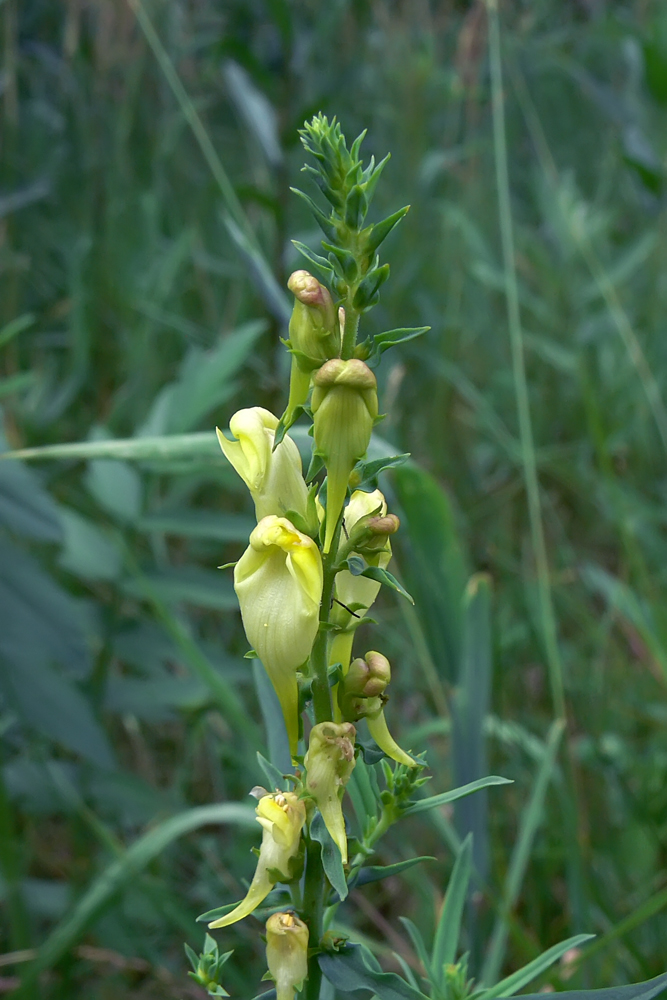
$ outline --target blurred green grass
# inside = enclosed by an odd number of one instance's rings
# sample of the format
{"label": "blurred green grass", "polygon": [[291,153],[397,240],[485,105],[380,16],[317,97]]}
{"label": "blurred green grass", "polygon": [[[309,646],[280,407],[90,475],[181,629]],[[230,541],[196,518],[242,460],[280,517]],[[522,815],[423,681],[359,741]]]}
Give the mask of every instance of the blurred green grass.
{"label": "blurred green grass", "polygon": [[[2,145],[0,172],[0,394],[7,447],[204,431],[244,404],[283,408],[286,361],[280,342],[285,278],[299,262],[288,239],[319,239],[290,189],[303,160],[295,129],[315,110],[338,115],[348,136],[368,127],[367,154],[393,153],[378,193],[378,214],[410,201],[413,209],[386,249],[393,273],[368,328],[431,325],[428,336],[389,355],[380,371],[385,437],[426,469],[389,481],[406,521],[396,561],[419,601],[415,613],[387,598],[381,606],[383,649],[392,657],[397,689],[388,712],[409,746],[427,744],[437,792],[461,774],[446,708],[475,742],[493,771],[516,779],[510,790],[495,790],[479,813],[408,821],[420,854],[438,854],[439,864],[368,892],[364,908],[348,907],[350,925],[376,942],[399,928],[408,884],[410,915],[429,939],[452,860],[449,847],[471,822],[489,845],[468,942],[479,971],[498,911],[508,923],[507,969],[572,933],[594,930],[606,943],[568,984],[595,986],[646,978],[664,971],[667,838],[667,621],[665,617],[665,394],[667,19],[661,3],[557,2],[501,4],[505,112],[518,290],[536,465],[568,715],[560,767],[550,770],[543,811],[535,793],[553,715],[530,529],[504,293],[484,4],[227,0],[220,4],[144,3],[167,59],[161,66],[130,6],[120,0],[5,1],[0,7],[3,42]],[[133,462],[102,459],[0,468],[2,627],[2,951],[24,951],[40,944],[121,850],[152,824],[211,801],[240,801],[261,777],[253,751],[263,749],[260,703],[227,579],[214,568],[241,551],[250,513],[246,496],[221,457],[182,454]],[[45,983],[44,997],[186,996],[182,940],[201,946],[194,916],[239,894],[253,837],[246,831],[207,826],[158,855],[85,929]],[[481,570],[492,578],[490,715],[476,721],[464,696],[475,658],[460,603],[469,573]],[[229,939],[238,948],[228,988],[245,996],[263,969],[256,927],[241,925]],[[529,830],[528,855],[516,894],[513,844]],[[388,862],[405,856],[402,837],[384,848]],[[173,67],[191,104],[172,88],[164,66]],[[22,963],[0,967],[5,993]]]}

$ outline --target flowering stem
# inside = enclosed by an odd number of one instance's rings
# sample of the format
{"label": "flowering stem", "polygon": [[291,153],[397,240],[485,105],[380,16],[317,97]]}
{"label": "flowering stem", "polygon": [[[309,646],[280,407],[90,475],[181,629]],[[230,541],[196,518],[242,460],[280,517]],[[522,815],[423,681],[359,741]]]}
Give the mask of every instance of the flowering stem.
{"label": "flowering stem", "polygon": [[353,357],[354,349],[356,343],[360,319],[360,315],[359,311],[353,308],[351,299],[345,303],[345,321],[344,332],[341,349],[341,359],[348,360]]}
{"label": "flowering stem", "polygon": [[[311,946],[319,943],[322,933],[324,890],[325,884],[319,843],[310,839],[307,843],[306,864],[306,872],[304,890],[304,915],[309,928]],[[322,975],[316,955],[312,955],[309,960],[308,967],[308,975],[304,990],[304,1000],[319,1000]]]}

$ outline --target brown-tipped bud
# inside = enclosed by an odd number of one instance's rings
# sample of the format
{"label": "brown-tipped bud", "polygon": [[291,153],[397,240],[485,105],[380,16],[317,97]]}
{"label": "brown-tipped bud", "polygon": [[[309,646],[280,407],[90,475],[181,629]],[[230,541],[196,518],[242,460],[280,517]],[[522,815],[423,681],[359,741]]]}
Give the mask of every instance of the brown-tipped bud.
{"label": "brown-tipped bud", "polygon": [[293,422],[296,408],[305,403],[310,389],[311,373],[328,359],[336,357],[340,351],[341,338],[336,310],[329,290],[307,271],[299,270],[290,275],[287,288],[296,296],[289,326],[289,346],[292,352],[289,401],[284,419],[287,427]]}
{"label": "brown-tipped bud", "polygon": [[374,375],[364,363],[356,359],[346,360],[336,358],[325,363],[317,372],[313,380],[312,408],[314,417],[314,438],[316,450],[324,459],[327,469],[327,495],[324,552],[329,552],[335,530],[345,499],[350,475],[354,466],[365,454],[369,444],[373,426],[378,414],[377,383]]}
{"label": "brown-tipped bud", "polygon": [[349,535],[350,542],[353,550],[363,554],[388,550],[388,538],[397,532],[400,526],[400,521],[397,515],[392,514],[368,515],[360,519],[355,525],[353,530]]}
{"label": "brown-tipped bud", "polygon": [[338,686],[338,703],[343,718],[355,721],[361,718],[371,718],[376,716],[382,711],[385,700],[384,693],[391,679],[391,670],[389,662],[384,655],[376,651],[369,651],[364,658],[357,658],[351,663],[348,671]]}

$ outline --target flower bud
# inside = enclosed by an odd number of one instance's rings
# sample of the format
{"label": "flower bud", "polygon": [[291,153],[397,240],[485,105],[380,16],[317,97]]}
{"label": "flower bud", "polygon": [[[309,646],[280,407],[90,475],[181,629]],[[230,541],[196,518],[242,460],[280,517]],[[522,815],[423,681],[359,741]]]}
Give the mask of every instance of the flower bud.
{"label": "flower bud", "polygon": [[348,723],[336,724],[329,721],[314,726],[310,733],[309,748],[304,760],[307,773],[306,788],[315,801],[330,835],[340,850],[343,864],[347,864],[348,857],[346,832],[341,802],[345,786],[349,780],[355,765],[354,744],[356,733],[355,727]]}
{"label": "flower bud", "polygon": [[373,426],[378,414],[377,383],[374,375],[362,361],[334,359],[325,363],[315,375],[312,399],[315,449],[324,459],[327,469],[327,494],[324,551],[329,552],[337,522],[345,500],[350,475],[354,466],[366,453],[370,440]]}
{"label": "flower bud", "polygon": [[301,833],[306,817],[305,805],[294,792],[276,792],[261,797],[256,808],[257,820],[264,830],[255,873],[246,896],[231,912],[208,924],[210,929],[225,927],[244,918],[254,911],[266,897],[275,883],[277,871],[288,883],[294,876],[290,869],[290,861],[298,854],[301,841]]}
{"label": "flower bud", "polygon": [[293,421],[296,407],[306,402],[310,386],[311,374],[327,360],[337,356],[340,350],[340,335],[335,307],[330,292],[307,271],[299,270],[290,275],[287,288],[296,296],[289,326],[289,346],[292,352],[289,399],[285,417],[285,424],[288,428]]}
{"label": "flower bud", "polygon": [[300,989],[308,971],[308,949],[309,931],[307,925],[292,912],[280,912],[271,915],[266,924],[266,955],[269,972],[276,985],[277,1000],[294,1000],[295,990]]}
{"label": "flower bud", "polygon": [[373,717],[382,711],[384,703],[383,694],[391,679],[390,663],[385,656],[372,650],[364,659],[358,658],[351,663],[348,671],[339,685],[337,693],[339,706],[343,718],[355,721],[364,717]]}
{"label": "flower bud", "polygon": [[391,680],[391,670],[389,661],[384,655],[376,651],[369,651],[364,659],[358,658],[351,663],[348,671],[338,686],[337,694],[339,707],[342,717],[350,721],[366,718],[370,734],[380,748],[387,755],[399,763],[412,767],[417,763],[399,747],[389,732],[384,714],[384,706],[387,700],[384,692]]}
{"label": "flower bud", "polygon": [[272,515],[262,519],[250,535],[249,546],[234,568],[234,585],[239,602],[246,636],[261,660],[274,686],[282,707],[292,754],[296,754],[298,739],[298,688],[296,672],[308,659],[319,627],[319,613],[323,582],[321,555],[314,541],[297,530],[289,520]]}
{"label": "flower bud", "polygon": [[260,407],[253,407],[237,411],[230,420],[230,430],[236,440],[230,441],[216,428],[218,440],[225,456],[248,487],[254,501],[258,521],[269,515],[282,516],[292,509],[305,517],[307,507],[308,491],[302,472],[301,456],[294,442],[287,434],[273,452],[275,433],[279,420],[269,411]]}

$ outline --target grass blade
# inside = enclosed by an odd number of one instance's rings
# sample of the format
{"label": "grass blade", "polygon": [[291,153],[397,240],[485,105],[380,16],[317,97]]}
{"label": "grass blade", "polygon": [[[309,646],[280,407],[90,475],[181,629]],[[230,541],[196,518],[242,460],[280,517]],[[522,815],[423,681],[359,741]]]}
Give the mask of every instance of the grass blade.
{"label": "grass blade", "polygon": [[531,797],[523,812],[517,839],[512,855],[503,893],[502,905],[495,924],[481,978],[484,982],[493,982],[499,974],[504,958],[508,931],[507,916],[516,903],[528,864],[532,847],[536,833],[542,819],[546,791],[555,771],[557,754],[564,729],[562,719],[553,723],[548,736],[543,760],[538,772]]}

